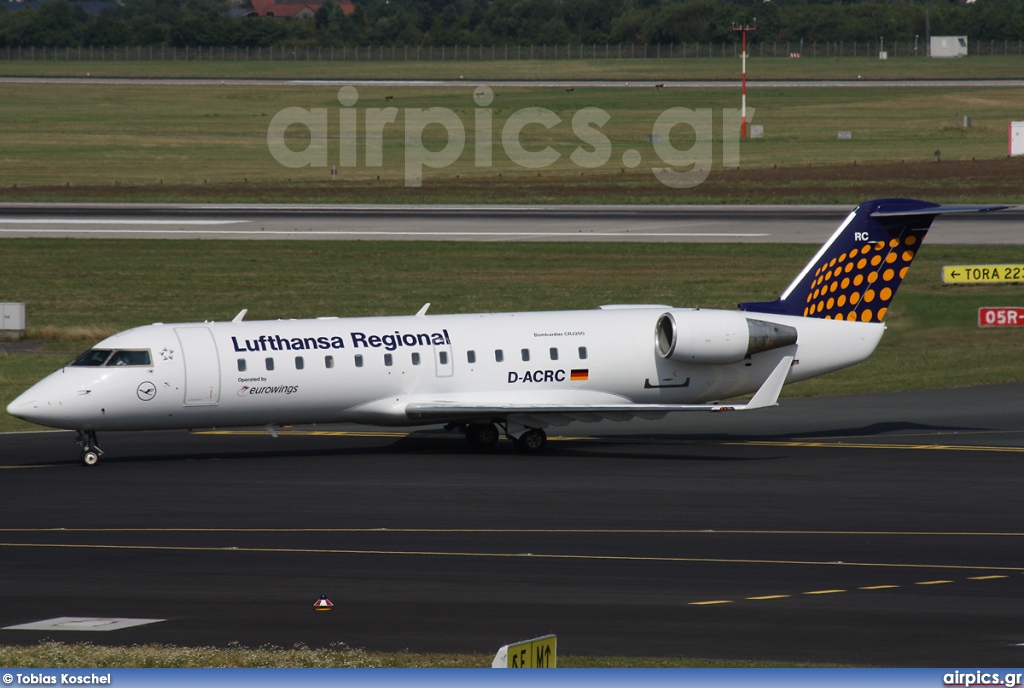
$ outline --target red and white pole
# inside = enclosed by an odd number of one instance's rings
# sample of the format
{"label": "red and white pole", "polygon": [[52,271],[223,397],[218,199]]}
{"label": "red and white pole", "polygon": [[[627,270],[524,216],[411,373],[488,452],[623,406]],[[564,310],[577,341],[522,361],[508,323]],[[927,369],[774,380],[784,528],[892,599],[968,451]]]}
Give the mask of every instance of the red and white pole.
{"label": "red and white pole", "polygon": [[742,26],[744,27],[732,27],[736,30],[741,32],[742,38],[742,50],[741,54],[742,62],[742,82],[741,105],[741,139],[747,138],[746,103],[746,64],[747,52],[746,48],[747,40],[747,32],[753,30],[757,27]]}

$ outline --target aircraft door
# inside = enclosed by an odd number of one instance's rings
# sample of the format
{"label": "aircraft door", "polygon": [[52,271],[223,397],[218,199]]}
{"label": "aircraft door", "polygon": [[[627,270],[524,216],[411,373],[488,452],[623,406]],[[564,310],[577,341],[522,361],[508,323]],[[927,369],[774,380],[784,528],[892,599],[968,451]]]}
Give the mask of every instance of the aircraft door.
{"label": "aircraft door", "polygon": [[219,403],[221,380],[218,351],[212,334],[206,326],[174,328],[180,342],[184,360],[185,380],[184,406],[213,406]]}
{"label": "aircraft door", "polygon": [[453,376],[454,370],[452,355],[451,345],[447,344],[434,345],[436,373],[437,377],[449,377]]}

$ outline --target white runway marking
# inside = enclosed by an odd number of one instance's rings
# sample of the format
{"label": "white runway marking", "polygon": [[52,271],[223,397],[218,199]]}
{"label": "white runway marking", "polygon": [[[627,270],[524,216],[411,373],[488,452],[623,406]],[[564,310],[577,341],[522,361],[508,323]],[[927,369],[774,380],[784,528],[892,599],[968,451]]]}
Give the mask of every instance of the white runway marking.
{"label": "white runway marking", "polygon": [[18,223],[23,224],[57,224],[80,225],[100,224],[106,225],[219,225],[238,224],[248,222],[247,220],[167,220],[145,219],[84,219],[50,218],[28,219],[23,218],[15,219],[8,219],[0,217],[0,224]]}
{"label": "white runway marking", "polygon": [[87,631],[91,632],[104,631],[111,631],[165,621],[162,619],[124,618],[78,617],[58,617],[52,619],[6,627],[2,630],[31,630],[54,631]]}

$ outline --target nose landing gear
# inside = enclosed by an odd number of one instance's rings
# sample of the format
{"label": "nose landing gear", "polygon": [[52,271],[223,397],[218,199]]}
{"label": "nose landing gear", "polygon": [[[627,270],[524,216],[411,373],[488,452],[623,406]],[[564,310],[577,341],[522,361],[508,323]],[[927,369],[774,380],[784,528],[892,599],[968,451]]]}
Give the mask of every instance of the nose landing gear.
{"label": "nose landing gear", "polygon": [[80,458],[83,464],[89,466],[96,465],[103,453],[99,446],[98,440],[95,431],[78,431],[76,442],[81,449]]}

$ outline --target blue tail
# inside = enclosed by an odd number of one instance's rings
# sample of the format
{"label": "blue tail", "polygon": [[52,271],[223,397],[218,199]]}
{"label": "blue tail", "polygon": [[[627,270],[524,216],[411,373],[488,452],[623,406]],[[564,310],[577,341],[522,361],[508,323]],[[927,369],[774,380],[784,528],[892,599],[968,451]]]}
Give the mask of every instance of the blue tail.
{"label": "blue tail", "polygon": [[896,291],[904,278],[935,216],[946,213],[975,212],[1003,209],[1009,206],[947,206],[911,199],[876,199],[858,205],[821,249],[777,300],[769,302],[740,303],[739,308],[743,311],[866,322],[882,322]]}

